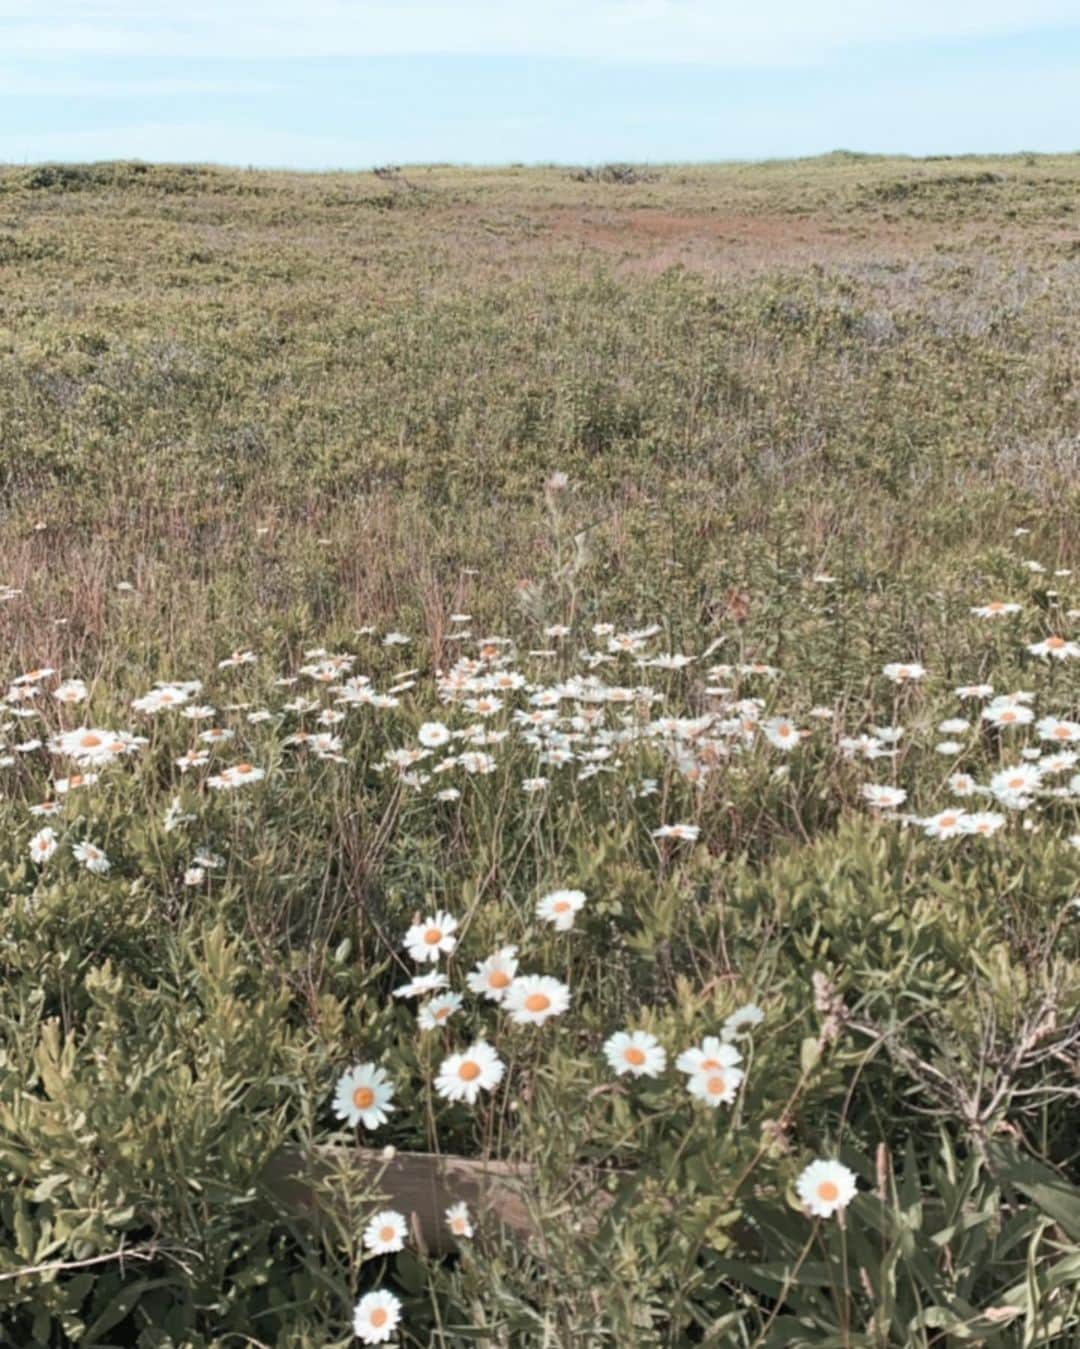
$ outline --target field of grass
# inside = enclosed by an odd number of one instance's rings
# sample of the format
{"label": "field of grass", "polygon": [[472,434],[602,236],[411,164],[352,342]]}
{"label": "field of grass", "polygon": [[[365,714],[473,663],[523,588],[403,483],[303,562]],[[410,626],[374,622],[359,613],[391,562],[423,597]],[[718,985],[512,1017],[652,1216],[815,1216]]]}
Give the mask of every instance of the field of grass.
{"label": "field of grass", "polygon": [[[18,1346],[330,1348],[360,1341],[422,1346],[1070,1349],[1080,1329],[1080,155],[904,160],[839,153],[813,161],[601,171],[428,168],[320,175],[135,164],[0,166],[0,1131],[0,1339]],[[414,1217],[394,1178],[417,1154],[468,1159],[478,1184],[445,1187]],[[400,1250],[372,1250],[368,1220],[400,1206],[407,1226]],[[469,1236],[445,1223],[446,1199],[469,1200]],[[485,982],[499,951],[506,987]]]}

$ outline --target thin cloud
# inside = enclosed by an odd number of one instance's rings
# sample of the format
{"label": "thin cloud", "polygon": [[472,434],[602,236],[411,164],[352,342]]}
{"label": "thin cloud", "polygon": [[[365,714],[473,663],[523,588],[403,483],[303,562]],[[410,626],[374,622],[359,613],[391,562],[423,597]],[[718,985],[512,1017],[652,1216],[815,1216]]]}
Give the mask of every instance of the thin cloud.
{"label": "thin cloud", "polygon": [[552,56],[610,62],[636,61],[706,64],[724,68],[782,67],[818,63],[842,48],[867,44],[977,38],[1077,24],[1075,0],[955,0],[910,0],[901,7],[846,0],[763,0],[751,5],[702,0],[554,0],[520,6],[501,0],[471,0],[440,4],[408,0],[311,0],[303,5],[282,0],[240,0],[212,5],[200,0],[180,8],[160,0],[47,0],[31,5],[22,0],[0,0],[0,47],[46,59],[60,53],[132,53],[258,60],[337,55],[467,54]]}

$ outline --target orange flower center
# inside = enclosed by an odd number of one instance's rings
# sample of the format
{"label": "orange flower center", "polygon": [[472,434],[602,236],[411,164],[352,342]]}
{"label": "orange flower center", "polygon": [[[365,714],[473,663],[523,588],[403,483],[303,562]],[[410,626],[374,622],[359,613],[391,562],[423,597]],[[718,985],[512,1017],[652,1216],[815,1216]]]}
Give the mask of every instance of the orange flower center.
{"label": "orange flower center", "polygon": [[839,1197],[839,1191],[837,1185],[832,1180],[825,1180],[820,1182],[817,1188],[817,1195],[822,1201],[832,1203]]}
{"label": "orange flower center", "polygon": [[1048,648],[1055,649],[1059,649],[1065,645],[1065,639],[1059,636],[1052,636],[1046,639],[1046,644]]}
{"label": "orange flower center", "polygon": [[526,997],[524,1001],[524,1006],[528,1011],[537,1013],[547,1010],[550,1005],[550,999],[546,994],[539,992],[534,992]]}
{"label": "orange flower center", "polygon": [[645,1061],[646,1057],[645,1053],[640,1047],[631,1045],[624,1050],[624,1057],[625,1061],[634,1066],[641,1066]]}
{"label": "orange flower center", "polygon": [[553,911],[557,913],[562,913],[567,911],[570,907],[569,901],[564,900],[558,900],[553,905]]}
{"label": "orange flower center", "polygon": [[371,1324],[374,1328],[378,1329],[385,1325],[388,1319],[389,1314],[384,1307],[378,1307],[371,1312],[370,1319]]}
{"label": "orange flower center", "polygon": [[396,1237],[396,1232],[394,1228],[388,1225],[384,1225],[379,1230],[379,1239],[385,1243],[392,1241]]}
{"label": "orange flower center", "polygon": [[371,1087],[367,1086],[357,1086],[353,1093],[353,1102],[357,1109],[361,1110],[365,1110],[371,1107],[375,1099],[375,1093]]}
{"label": "orange flower center", "polygon": [[234,771],[238,774],[246,774],[252,771],[252,764],[245,762],[236,765]]}
{"label": "orange flower center", "polygon": [[88,733],[81,737],[80,742],[81,747],[86,748],[92,748],[101,745],[101,738],[93,733]]}
{"label": "orange flower center", "polygon": [[724,1093],[726,1085],[724,1077],[718,1073],[709,1077],[706,1084],[709,1093],[713,1095],[720,1095]]}
{"label": "orange flower center", "polygon": [[956,816],[949,814],[941,816],[939,822],[940,827],[947,828],[951,827],[956,824]]}
{"label": "orange flower center", "polygon": [[1053,733],[1055,737],[1067,740],[1070,738],[1070,731],[1068,727],[1064,726],[1058,726],[1054,728]]}
{"label": "orange flower center", "polygon": [[1017,776],[1010,779],[1008,783],[1009,788],[1014,789],[1018,789],[1024,786],[1026,780],[1022,777]]}
{"label": "orange flower center", "polygon": [[442,939],[442,932],[440,928],[433,926],[424,931],[424,942],[429,945],[434,945],[439,943]]}
{"label": "orange flower center", "polygon": [[505,988],[510,982],[510,977],[505,971],[496,969],[490,972],[488,978],[488,986],[495,989]]}
{"label": "orange flower center", "polygon": [[471,1081],[476,1079],[480,1074],[481,1070],[479,1065],[474,1060],[466,1060],[460,1066],[458,1072],[460,1078],[466,1081]]}

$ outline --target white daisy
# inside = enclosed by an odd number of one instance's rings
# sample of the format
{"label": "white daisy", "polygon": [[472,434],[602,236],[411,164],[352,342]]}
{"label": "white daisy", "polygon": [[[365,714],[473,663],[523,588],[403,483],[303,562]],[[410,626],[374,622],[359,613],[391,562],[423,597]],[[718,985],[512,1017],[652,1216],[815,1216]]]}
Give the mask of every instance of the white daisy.
{"label": "white daisy", "polygon": [[882,668],[882,672],[885,677],[898,684],[919,680],[925,676],[926,672],[925,668],[917,662],[908,662],[906,663],[889,663]]}
{"label": "white daisy", "polygon": [[84,864],[87,870],[97,874],[105,874],[109,872],[111,864],[104,852],[88,841],[83,841],[74,845],[72,850],[76,860]]}
{"label": "white daisy", "polygon": [[541,1025],[548,1019],[565,1011],[569,1007],[570,997],[568,986],[553,978],[548,976],[525,975],[514,978],[503,1002],[514,1024],[522,1025],[529,1024]]}
{"label": "white daisy", "polygon": [[565,889],[552,892],[542,897],[537,903],[536,910],[538,917],[551,924],[559,931],[568,931],[573,928],[576,914],[585,904],[586,896],[582,891],[574,889]]}
{"label": "white daisy", "polygon": [[53,856],[57,848],[57,837],[55,831],[50,827],[45,826],[30,839],[29,848],[30,856],[36,863],[41,864]]}
{"label": "white daisy", "polygon": [[467,977],[467,985],[470,990],[494,1002],[502,1002],[515,977],[518,966],[516,945],[509,945],[501,949],[476,966]]}
{"label": "white daisy", "polygon": [[368,1061],[348,1071],[338,1081],[333,1104],[335,1116],[353,1126],[361,1124],[368,1129],[374,1129],[385,1123],[389,1114],[395,1108],[391,1103],[394,1093],[394,1087],[384,1070]]}
{"label": "white daisy", "polygon": [[686,1086],[690,1094],[707,1105],[714,1107],[719,1105],[732,1103],[744,1076],[743,1070],[735,1066],[725,1066],[704,1069],[691,1075]]}
{"label": "white daisy", "polygon": [[848,1205],[856,1193],[856,1177],[849,1169],[837,1161],[827,1160],[816,1160],[801,1173],[796,1184],[797,1194],[811,1216],[827,1218]]}
{"label": "white daisy", "polygon": [[464,1101],[471,1105],[475,1103],[481,1090],[491,1091],[503,1077],[505,1067],[498,1055],[484,1040],[476,1042],[463,1052],[449,1056],[442,1063],[435,1081],[436,1091],[445,1099],[452,1101]]}
{"label": "white daisy", "polygon": [[676,1067],[679,1071],[691,1076],[708,1070],[730,1068],[740,1064],[743,1055],[734,1045],[714,1036],[708,1036],[703,1039],[700,1045],[691,1047],[683,1051],[676,1060]]}
{"label": "white daisy", "polygon": [[721,1029],[721,1039],[729,1041],[739,1035],[747,1033],[764,1020],[764,1011],[756,1004],[751,1002],[740,1006],[727,1017]]}
{"label": "white daisy", "polygon": [[452,1234],[456,1237],[465,1239],[472,1238],[474,1234],[474,1230],[467,1204],[462,1201],[448,1207],[445,1213],[446,1222]]}
{"label": "white daisy", "polygon": [[444,1025],[453,1013],[461,1007],[462,999],[460,995],[450,992],[431,999],[420,1007],[418,1014],[418,1026],[424,1030],[432,1030]]}
{"label": "white daisy", "polygon": [[453,935],[458,926],[457,920],[443,910],[436,914],[410,926],[402,942],[412,959],[418,963],[438,961],[440,954],[453,952],[457,940]]}
{"label": "white daisy", "polygon": [[393,992],[393,996],[399,998],[413,998],[427,995],[446,987],[449,981],[446,975],[439,972],[430,973],[416,976],[409,982],[396,988]]}
{"label": "white daisy", "polygon": [[616,1032],[604,1043],[603,1052],[612,1069],[618,1077],[629,1073],[634,1076],[657,1076],[664,1071],[666,1064],[666,1052],[654,1035],[642,1030],[627,1032]]}
{"label": "white daisy", "polygon": [[392,1294],[382,1289],[367,1294],[359,1300],[354,1310],[353,1324],[355,1335],[365,1344],[385,1343],[390,1339],[401,1320],[401,1302]]}
{"label": "white daisy", "polygon": [[365,1248],[375,1254],[386,1254],[402,1250],[407,1233],[407,1225],[404,1215],[394,1210],[385,1210],[374,1214],[363,1231],[362,1240]]}

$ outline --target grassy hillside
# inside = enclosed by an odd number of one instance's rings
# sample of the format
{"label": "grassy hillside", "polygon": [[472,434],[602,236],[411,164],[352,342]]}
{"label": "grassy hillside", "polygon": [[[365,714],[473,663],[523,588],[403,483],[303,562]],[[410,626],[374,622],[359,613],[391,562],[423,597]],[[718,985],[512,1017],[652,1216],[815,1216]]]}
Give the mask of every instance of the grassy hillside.
{"label": "grassy hillside", "polygon": [[[532,1346],[1073,1346],[1080,1338],[1080,1020],[1080,405],[1080,156],[900,159],[837,153],[817,160],[745,165],[467,170],[443,166],[317,175],[129,163],[0,167],[0,727],[0,1025],[0,1325],[14,1344],[196,1349],[211,1345],[324,1346],[351,1343],[353,1304],[378,1287],[401,1299],[400,1344]],[[366,1254],[360,1231],[393,1194],[357,1145],[533,1165],[516,1183],[527,1239],[474,1203],[475,1236],[444,1253],[410,1235],[401,1254]],[[545,1025],[525,1025],[467,983],[473,966],[511,944],[525,973],[565,984],[571,1005]],[[333,1114],[337,1080],[364,1062],[389,1074],[396,1108],[375,1128]],[[484,1038],[504,1071],[474,1102],[448,1102],[436,1083],[445,1058]],[[281,1201],[272,1159],[338,1144],[315,1212]],[[859,1193],[837,1216],[815,1216],[797,1182],[814,1158],[844,1163]],[[464,1000],[430,1029],[395,988],[436,968]],[[723,1040],[729,1089],[712,1097],[674,1061],[705,1035]],[[668,1060],[656,1073],[621,1072],[603,1048],[623,1030],[654,1035]],[[444,912],[457,921],[456,948],[421,964],[402,941]],[[536,906],[564,889],[585,896],[566,931]],[[749,1003],[765,1014],[753,1030],[730,1019]]]}

